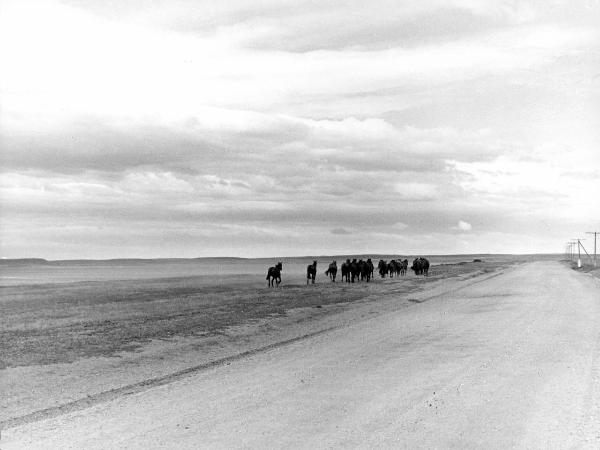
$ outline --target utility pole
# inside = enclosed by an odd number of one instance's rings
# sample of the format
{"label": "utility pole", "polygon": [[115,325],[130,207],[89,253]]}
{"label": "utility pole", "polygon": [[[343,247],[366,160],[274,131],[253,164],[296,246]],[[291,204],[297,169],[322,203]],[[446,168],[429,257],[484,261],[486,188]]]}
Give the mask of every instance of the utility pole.
{"label": "utility pole", "polygon": [[586,234],[593,234],[594,236],[594,267],[597,267],[597,246],[596,248],[597,237],[598,231],[594,231],[592,232],[586,232]]}
{"label": "utility pole", "polygon": [[581,268],[580,246],[580,239],[578,238],[572,238],[573,241],[572,244],[577,244],[577,250],[578,254],[577,261],[577,267],[580,268]]}

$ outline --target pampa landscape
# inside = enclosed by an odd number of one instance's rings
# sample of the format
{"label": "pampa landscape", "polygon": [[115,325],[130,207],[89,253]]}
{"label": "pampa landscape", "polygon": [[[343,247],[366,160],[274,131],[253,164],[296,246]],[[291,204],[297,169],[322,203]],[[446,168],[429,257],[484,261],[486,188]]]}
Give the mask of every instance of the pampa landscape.
{"label": "pampa landscape", "polygon": [[[530,402],[545,401],[535,432],[556,433],[555,442],[572,443],[573,435],[562,435],[560,430],[579,429],[578,438],[596,432],[597,420],[574,415],[569,419],[553,405],[595,408],[597,367],[590,357],[598,331],[600,273],[589,265],[584,275],[562,255],[483,255],[428,256],[432,264],[426,277],[411,271],[391,274],[379,267],[371,280],[332,278],[323,273],[333,260],[363,259],[359,256],[282,258],[281,284],[277,287],[266,286],[267,259],[220,258],[165,260],[60,261],[16,260],[2,261],[2,425],[7,446],[92,448],[112,446],[137,447],[192,447],[202,441],[217,446],[284,447],[302,444],[352,446],[398,436],[424,447],[442,445],[460,426],[471,430],[467,446],[514,445],[516,437],[505,433],[504,426],[524,426]],[[542,400],[538,390],[548,382],[532,371],[562,381],[558,392],[545,392]],[[494,411],[494,424],[488,414],[471,415],[473,406]],[[304,269],[312,267],[312,261],[318,261],[314,285]],[[355,417],[364,408],[374,408],[374,417]],[[378,255],[371,259],[389,262],[396,255]],[[400,415],[390,425],[387,408]],[[314,435],[314,413],[319,414],[318,436]],[[473,437],[476,430],[485,430],[485,436]],[[414,428],[398,430],[393,423]],[[502,416],[510,404],[510,415]]]}
{"label": "pampa landscape", "polygon": [[0,443],[2,449],[392,448],[411,449],[600,449],[600,274],[597,237],[600,230],[600,5],[593,1],[304,1],[189,1],[2,0],[0,15]]}

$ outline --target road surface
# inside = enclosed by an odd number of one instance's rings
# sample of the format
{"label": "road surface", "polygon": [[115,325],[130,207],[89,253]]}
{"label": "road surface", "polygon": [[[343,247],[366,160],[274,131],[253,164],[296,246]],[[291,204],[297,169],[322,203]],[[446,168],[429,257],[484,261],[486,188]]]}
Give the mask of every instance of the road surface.
{"label": "road surface", "polygon": [[203,371],[189,378],[74,412],[2,431],[1,449],[15,448],[288,448],[523,448],[600,448],[600,286],[597,279],[575,272],[555,262],[536,262],[509,269],[503,273],[390,314],[374,316],[316,336]]}

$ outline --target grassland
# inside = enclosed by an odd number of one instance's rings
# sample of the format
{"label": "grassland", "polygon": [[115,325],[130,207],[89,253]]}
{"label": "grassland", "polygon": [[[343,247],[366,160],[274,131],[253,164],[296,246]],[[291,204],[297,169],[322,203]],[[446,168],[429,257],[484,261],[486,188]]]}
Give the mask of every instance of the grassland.
{"label": "grassland", "polygon": [[[6,287],[2,288],[2,313],[0,323],[1,368],[73,362],[81,358],[115,355],[119,352],[135,350],[151,340],[171,338],[175,336],[203,336],[220,333],[228,327],[244,324],[253,320],[285,315],[289,310],[300,307],[319,307],[324,305],[353,302],[373,295],[383,297],[408,293],[433,280],[494,270],[507,262],[435,265],[428,278],[410,276],[384,280],[378,279],[370,283],[331,283],[323,277],[317,285],[283,285],[278,288],[248,287],[239,279],[232,285],[207,286],[206,281],[191,277],[187,278],[75,283]],[[248,280],[248,285],[255,285],[255,280]]]}
{"label": "grassland", "polygon": [[532,259],[520,257],[493,257],[480,262],[464,261],[433,265],[428,278],[409,275],[399,278],[376,279],[370,283],[331,283],[321,272],[315,285],[300,284],[301,274],[286,273],[280,288],[267,288],[264,276],[251,274],[214,278],[204,276],[20,285],[0,287],[0,389],[4,394],[0,400],[0,426],[9,426],[38,418],[36,411],[51,410],[86,398],[92,404],[109,392],[120,392],[128,386],[148,386],[158,379],[168,380],[174,374],[183,374],[196,367],[320,331],[415,304],[421,293],[428,295],[438,287],[442,289],[483,274],[498,272],[514,264]]}

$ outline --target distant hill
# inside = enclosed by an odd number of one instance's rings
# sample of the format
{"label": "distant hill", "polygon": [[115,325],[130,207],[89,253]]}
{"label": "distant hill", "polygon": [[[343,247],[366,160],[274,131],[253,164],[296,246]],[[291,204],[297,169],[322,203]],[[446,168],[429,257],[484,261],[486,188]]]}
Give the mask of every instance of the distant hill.
{"label": "distant hill", "polygon": [[20,258],[18,259],[0,259],[0,265],[21,265],[42,264],[47,264],[50,262],[45,259],[41,258]]}
{"label": "distant hill", "polygon": [[196,261],[201,262],[215,262],[242,261],[248,259],[237,257],[202,257],[198,258],[160,258],[148,259],[142,258],[88,259],[56,260],[48,260],[41,258],[30,258],[0,259],[0,265],[10,266],[27,265],[44,265],[63,266],[67,265],[71,266],[76,265],[84,266],[93,265],[129,265],[152,264],[177,263],[187,263]]}
{"label": "distant hill", "polygon": [[307,261],[328,259],[344,260],[348,258],[360,258],[365,259],[370,258],[374,260],[385,259],[406,258],[410,260],[417,256],[423,256],[437,260],[465,260],[470,261],[481,258],[485,259],[511,256],[520,259],[542,259],[559,257],[561,255],[549,254],[514,255],[502,254],[472,254],[438,255],[382,254],[350,254],[348,255],[334,255],[271,257],[252,258],[234,257],[208,257],[186,258],[141,258],[87,259],[55,260],[47,260],[43,258],[30,258],[0,259],[0,266],[42,265],[49,266],[129,266],[171,264],[187,264],[196,262],[201,263],[211,263],[220,264],[250,261],[267,263],[275,260],[305,262]]}

